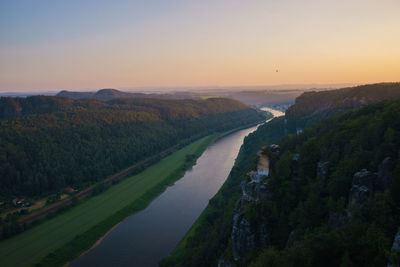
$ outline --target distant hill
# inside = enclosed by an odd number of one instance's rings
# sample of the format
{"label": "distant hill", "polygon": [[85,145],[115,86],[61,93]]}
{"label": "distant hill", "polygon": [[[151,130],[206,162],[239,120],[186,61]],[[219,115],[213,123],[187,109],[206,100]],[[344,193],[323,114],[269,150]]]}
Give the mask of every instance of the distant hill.
{"label": "distant hill", "polygon": [[[208,205],[183,241],[160,266],[315,266],[400,266],[399,232],[400,218],[400,112],[400,100],[386,100],[399,97],[400,83],[361,86],[326,92],[305,94],[298,98],[288,113],[290,120],[302,120],[302,114],[307,117],[302,122],[308,122],[312,119],[320,123],[300,133],[283,136],[291,132],[286,128],[288,119],[281,117],[261,126],[246,138],[228,178],[215,197],[210,200]],[[270,158],[269,177],[257,172],[256,158],[260,150]],[[325,120],[319,114],[338,114],[347,109],[352,110]]]}
{"label": "distant hill", "polygon": [[59,92],[56,96],[69,98],[76,99],[82,99],[91,98],[100,100],[105,101],[118,98],[145,98],[180,99],[197,98],[193,96],[195,95],[185,92],[180,93],[162,94],[149,93],[151,94],[144,93],[137,93],[125,92],[114,89],[102,89],[96,92],[75,92],[64,90]]}
{"label": "distant hill", "polygon": [[375,84],[372,84],[327,91],[311,92],[306,92],[295,99],[295,104],[288,108],[286,112],[286,117],[290,125],[296,123],[296,127],[303,128],[311,125],[315,122],[320,120],[352,109],[356,109],[364,105],[369,104],[377,103],[383,100],[390,100],[400,98],[400,83],[379,83]]}
{"label": "distant hill", "polygon": [[371,84],[345,88],[335,90],[315,92],[306,92],[296,98],[294,105],[289,108],[286,112],[287,116],[303,116],[322,111],[337,109],[351,109],[361,107],[362,105],[380,102],[381,100],[400,98],[400,83],[378,83],[376,84]]}
{"label": "distant hill", "polygon": [[[55,96],[33,96],[24,98],[0,97],[0,120],[5,119],[11,119],[36,114],[46,114],[60,112],[96,112],[104,110],[113,111],[119,110],[122,111],[143,111],[153,113],[155,112],[162,117],[168,116],[181,118],[193,116],[195,117],[223,112],[227,112],[242,109],[247,109],[248,107],[242,103],[236,100],[223,98],[210,98],[206,100],[182,99],[166,99],[144,98],[113,98],[110,100],[101,100],[100,98],[108,98],[109,94],[107,90],[103,96],[103,89],[98,94],[98,99],[88,98],[90,99],[73,99]],[[197,111],[193,112],[195,106]]]}

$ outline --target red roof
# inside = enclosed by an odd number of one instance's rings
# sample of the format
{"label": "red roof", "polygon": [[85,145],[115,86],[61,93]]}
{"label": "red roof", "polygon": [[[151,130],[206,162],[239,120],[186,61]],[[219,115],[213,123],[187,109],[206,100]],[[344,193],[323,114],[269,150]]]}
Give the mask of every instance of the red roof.
{"label": "red roof", "polygon": [[73,193],[76,191],[74,189],[68,186],[67,188],[66,186],[66,191],[69,193]]}

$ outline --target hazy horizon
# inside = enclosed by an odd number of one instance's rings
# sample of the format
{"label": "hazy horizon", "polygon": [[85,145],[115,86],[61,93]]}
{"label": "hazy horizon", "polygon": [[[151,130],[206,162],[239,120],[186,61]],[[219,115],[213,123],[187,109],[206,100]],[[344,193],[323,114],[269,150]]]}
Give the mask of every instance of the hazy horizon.
{"label": "hazy horizon", "polygon": [[321,84],[361,84],[400,81],[400,35],[396,34],[400,26],[400,2],[393,0],[319,1],[315,0],[295,1],[240,1],[236,0],[210,1],[112,1],[31,1],[25,0],[13,1],[1,0],[0,5],[0,63],[0,92],[35,92],[69,90],[74,91],[96,90],[102,88],[114,88],[122,90],[138,88],[161,88],[240,87]]}
{"label": "hazy horizon", "polygon": [[205,92],[209,91],[212,92],[225,91],[229,92],[242,91],[278,91],[283,90],[294,91],[298,90],[299,91],[325,89],[336,89],[361,85],[364,84],[346,83],[339,83],[335,84],[288,84],[266,85],[254,85],[248,86],[244,85],[228,86],[193,86],[187,87],[183,86],[179,87],[139,87],[107,88],[106,87],[98,88],[80,88],[72,89],[68,88],[49,90],[9,90],[0,90],[0,95],[5,95],[9,94],[12,95],[47,94],[52,95],[62,91],[79,92],[95,92],[104,89],[114,89],[125,92],[131,92],[152,93],[157,92],[161,93],[166,92]]}

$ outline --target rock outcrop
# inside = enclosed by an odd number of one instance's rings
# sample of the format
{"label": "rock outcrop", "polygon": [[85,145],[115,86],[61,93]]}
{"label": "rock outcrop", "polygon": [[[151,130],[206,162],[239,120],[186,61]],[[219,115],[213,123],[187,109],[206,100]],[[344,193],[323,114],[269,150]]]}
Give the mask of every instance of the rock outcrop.
{"label": "rock outcrop", "polygon": [[362,169],[362,170],[354,174],[352,185],[350,190],[349,199],[349,206],[355,205],[360,206],[362,205],[369,199],[373,192],[373,186],[375,178],[375,175],[369,171],[365,169]]}
{"label": "rock outcrop", "polygon": [[256,235],[254,227],[250,223],[245,217],[243,211],[240,210],[235,212],[233,219],[233,226],[231,235],[232,243],[232,252],[235,260],[237,260],[256,247]]}
{"label": "rock outcrop", "polygon": [[293,231],[291,231],[288,237],[285,248],[288,248],[293,245],[293,244],[295,240],[295,232]]}
{"label": "rock outcrop", "polygon": [[269,198],[270,194],[267,189],[267,185],[265,182],[261,183],[253,180],[249,182],[243,181],[241,185],[242,189],[242,197],[238,202],[234,211],[232,233],[231,231],[232,247],[232,253],[236,261],[237,260],[245,255],[253,249],[259,247],[267,247],[267,243],[266,241],[269,234],[268,228],[265,223],[259,222],[251,222],[247,217],[246,219],[245,209],[247,205],[253,205],[258,203],[262,199]]}
{"label": "rock outcrop", "polygon": [[374,173],[371,172],[366,169],[363,169],[355,173],[353,179],[349,194],[349,198],[347,210],[347,215],[351,217],[352,215],[352,211],[354,208],[358,209],[363,208],[367,204],[371,197],[375,192],[382,192],[390,188],[391,180],[391,174],[394,167],[393,161],[389,156],[382,161],[378,167],[378,171]]}
{"label": "rock outcrop", "polygon": [[390,186],[391,182],[391,173],[394,167],[394,163],[392,159],[390,157],[386,157],[380,164],[378,167],[378,171],[375,173],[376,177],[375,176],[374,186],[376,191],[383,191],[387,190]]}
{"label": "rock outcrop", "polygon": [[273,144],[269,146],[271,151],[275,156],[279,156],[280,154],[281,149],[279,145],[275,144]]}
{"label": "rock outcrop", "polygon": [[256,177],[256,179],[252,179],[250,182],[244,181],[241,182],[242,195],[242,199],[248,202],[252,202],[257,203],[262,199],[270,198],[272,196],[271,195],[267,188],[267,182],[265,181],[259,181],[260,177],[256,174],[252,174]]}
{"label": "rock outcrop", "polygon": [[361,205],[368,200],[371,195],[375,192],[380,191],[384,191],[388,189],[391,183],[391,171],[392,173],[394,163],[390,157],[386,157],[380,164],[376,173],[371,172],[366,169],[362,169],[362,170],[354,174],[349,196],[349,206],[354,205]]}
{"label": "rock outcrop", "polygon": [[[246,206],[257,204],[263,199],[270,199],[272,196],[268,189],[268,173],[257,171],[248,172],[248,180],[243,180],[241,183],[242,197],[237,203],[234,211],[232,233],[231,231],[232,249],[232,253],[235,260],[239,259],[255,248],[260,247],[267,247],[267,240],[270,233],[267,226],[264,222],[253,222],[246,217],[245,210]],[[279,146],[275,146],[270,150],[274,153],[279,153]],[[257,155],[262,156],[261,152]]]}
{"label": "rock outcrop", "polygon": [[[400,231],[398,231],[395,236],[394,239],[391,250],[392,253],[396,253],[400,252]],[[394,263],[389,262],[387,266],[390,267],[398,267],[399,265],[400,264]]]}

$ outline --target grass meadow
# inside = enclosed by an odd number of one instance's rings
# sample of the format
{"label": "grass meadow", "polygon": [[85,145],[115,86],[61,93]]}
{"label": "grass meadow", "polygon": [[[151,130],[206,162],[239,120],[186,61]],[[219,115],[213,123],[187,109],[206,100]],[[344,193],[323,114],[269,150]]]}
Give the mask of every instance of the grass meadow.
{"label": "grass meadow", "polygon": [[[99,195],[89,198],[73,208],[18,235],[0,242],[0,266],[28,266],[36,264],[43,266],[54,266],[61,265],[75,258],[88,249],[112,227],[134,212],[144,208],[158,195],[164,191],[167,186],[183,176],[184,172],[194,164],[196,160],[208,146],[217,138],[218,133],[198,140],[164,158],[159,162],[149,167],[139,174],[124,179]],[[187,159],[187,155],[195,155],[190,163]]]}

